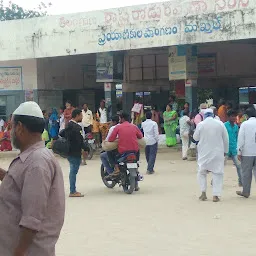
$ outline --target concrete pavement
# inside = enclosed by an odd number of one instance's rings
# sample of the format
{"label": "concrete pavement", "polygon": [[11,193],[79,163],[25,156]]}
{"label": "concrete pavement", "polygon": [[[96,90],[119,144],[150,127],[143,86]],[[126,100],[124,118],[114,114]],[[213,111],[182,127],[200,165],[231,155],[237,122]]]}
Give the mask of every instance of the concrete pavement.
{"label": "concrete pavement", "polygon": [[[211,201],[211,189],[209,185],[208,194],[209,201],[203,202],[198,201],[199,191],[196,178],[196,162],[181,161],[180,152],[159,153],[156,166],[156,175],[146,176],[144,180],[140,185],[140,192],[129,195],[124,194],[121,188],[107,189],[103,184],[100,177],[100,163],[97,157],[81,168],[78,177],[77,189],[87,195],[83,198],[68,198],[68,175],[69,169],[66,160],[59,159],[64,172],[67,197],[66,220],[56,250],[56,256],[135,256],[139,255],[146,256],[221,256],[228,255],[237,256],[243,255],[250,256],[255,255],[255,248],[254,243],[256,202],[255,187],[253,183],[252,197],[247,200],[236,196],[237,184],[236,170],[230,161],[226,168],[222,201],[216,204]],[[1,167],[7,168],[11,159],[1,159]],[[140,171],[144,174],[146,169],[145,160],[143,156]]]}

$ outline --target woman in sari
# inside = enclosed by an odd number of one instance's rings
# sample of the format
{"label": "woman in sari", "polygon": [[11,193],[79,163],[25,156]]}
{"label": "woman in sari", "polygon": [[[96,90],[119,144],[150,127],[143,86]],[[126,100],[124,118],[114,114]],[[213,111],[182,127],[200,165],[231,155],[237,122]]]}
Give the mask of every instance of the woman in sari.
{"label": "woman in sari", "polygon": [[59,129],[58,117],[58,113],[56,109],[53,109],[51,114],[49,118],[49,132],[50,138],[53,138],[54,139],[58,137]]}
{"label": "woman in sari", "polygon": [[176,135],[176,131],[178,124],[178,115],[176,111],[172,110],[172,107],[169,103],[166,108],[166,110],[163,115],[164,119],[164,128],[166,136],[166,145],[169,147],[175,146],[177,143]]}
{"label": "woman in sari", "polygon": [[0,139],[0,151],[12,151],[11,136],[11,128],[10,123],[6,128],[5,132],[4,133],[3,138]]}

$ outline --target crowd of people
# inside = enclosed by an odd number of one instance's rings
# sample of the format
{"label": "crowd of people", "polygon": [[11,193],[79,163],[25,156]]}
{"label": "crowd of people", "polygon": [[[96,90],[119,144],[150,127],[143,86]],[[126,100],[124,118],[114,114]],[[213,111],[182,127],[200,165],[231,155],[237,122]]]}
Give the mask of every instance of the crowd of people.
{"label": "crowd of people", "polygon": [[[147,163],[147,174],[153,174],[159,139],[159,125],[155,120],[155,111],[147,111],[140,127],[130,123],[130,114],[122,113],[118,116],[113,116],[109,125],[102,101],[99,112],[94,115],[85,103],[82,109],[74,108],[68,101],[65,110],[61,110],[60,114],[53,110],[48,119],[47,112],[41,110],[36,102],[24,102],[16,109],[6,127],[2,125],[5,131],[11,129],[10,137],[14,147],[20,150],[20,154],[11,162],[8,171],[0,168],[0,178],[2,182],[0,188],[0,248],[2,255],[8,255],[22,256],[26,255],[49,256],[55,254],[55,245],[59,237],[64,221],[65,209],[65,197],[63,176],[61,167],[51,151],[47,149],[42,139],[42,134],[46,129],[54,141],[56,135],[69,138],[70,148],[68,159],[70,166],[70,197],[83,197],[82,193],[78,192],[76,188],[76,178],[81,162],[82,150],[87,150],[83,141],[83,133],[93,131],[95,119],[99,123],[97,133],[101,132],[102,141],[113,143],[118,137],[118,146],[115,154],[107,152],[101,153],[101,159],[110,176],[119,174],[118,166],[116,166],[116,153],[121,155],[127,152],[136,152],[138,159],[140,154],[138,141],[145,138],[146,144],[145,152]],[[252,174],[256,169],[256,109],[251,106],[244,112],[236,111],[222,103],[218,108],[201,105],[199,112],[192,119],[187,103],[180,115],[175,109],[177,105],[169,103],[163,115],[165,132],[167,132],[166,141],[170,146],[174,144],[175,129],[180,123],[180,132],[183,145],[183,157],[185,158],[185,149],[192,144],[197,149],[198,177],[201,193],[199,199],[203,201],[207,200],[207,174],[212,172],[213,201],[218,202],[222,193],[224,168],[227,156],[232,159],[237,168],[238,182],[242,189],[236,192],[238,196],[249,198],[251,191]],[[140,190],[137,185],[135,191]],[[190,132],[193,125],[195,129]]]}

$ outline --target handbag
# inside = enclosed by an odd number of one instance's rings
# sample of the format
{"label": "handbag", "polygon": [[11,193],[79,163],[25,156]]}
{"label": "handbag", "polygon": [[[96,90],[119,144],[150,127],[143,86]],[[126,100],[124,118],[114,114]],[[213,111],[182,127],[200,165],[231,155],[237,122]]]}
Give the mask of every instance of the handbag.
{"label": "handbag", "polygon": [[59,155],[64,158],[67,158],[69,154],[70,150],[70,144],[69,140],[64,137],[59,137],[53,144],[53,145],[52,149],[54,153]]}

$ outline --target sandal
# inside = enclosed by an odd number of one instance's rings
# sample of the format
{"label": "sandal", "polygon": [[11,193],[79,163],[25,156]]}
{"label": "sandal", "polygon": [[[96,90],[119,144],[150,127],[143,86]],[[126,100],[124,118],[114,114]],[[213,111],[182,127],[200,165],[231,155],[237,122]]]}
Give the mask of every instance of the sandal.
{"label": "sandal", "polygon": [[75,192],[75,193],[69,195],[69,197],[84,197],[84,195],[79,192]]}

